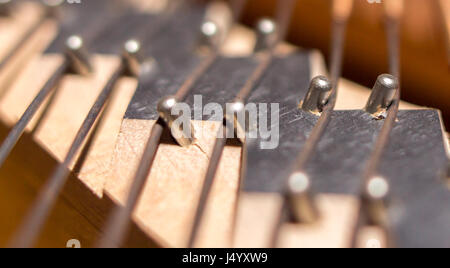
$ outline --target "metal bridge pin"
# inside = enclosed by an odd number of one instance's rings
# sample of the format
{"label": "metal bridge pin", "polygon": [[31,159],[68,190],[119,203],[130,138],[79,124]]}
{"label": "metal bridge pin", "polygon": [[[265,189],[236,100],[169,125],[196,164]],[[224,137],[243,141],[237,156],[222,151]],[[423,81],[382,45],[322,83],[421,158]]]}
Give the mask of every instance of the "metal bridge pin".
{"label": "metal bridge pin", "polygon": [[171,131],[173,137],[178,143],[180,145],[184,147],[192,145],[195,141],[195,131],[190,118],[186,118],[186,120],[180,120],[180,122],[176,122],[180,117],[185,115],[174,114],[173,108],[178,104],[178,100],[173,96],[168,96],[161,99],[158,104],[157,108],[160,118],[164,121]]}
{"label": "metal bridge pin", "polygon": [[0,0],[0,16],[9,16],[11,14],[11,10],[12,0]]}
{"label": "metal bridge pin", "polygon": [[203,22],[201,26],[201,37],[199,46],[201,50],[208,50],[212,48],[217,48],[221,43],[221,32],[219,27],[218,24],[210,20]]}
{"label": "metal bridge pin", "polygon": [[308,92],[305,97],[301,104],[301,108],[306,111],[316,114],[322,113],[323,108],[327,103],[332,90],[332,84],[328,78],[324,76],[317,76],[311,80]]}
{"label": "metal bridge pin", "polygon": [[319,218],[319,214],[311,192],[311,185],[309,177],[305,174],[301,172],[295,172],[289,177],[288,186],[288,197],[289,205],[291,209],[291,213],[296,221],[302,223],[311,223],[315,221]]}
{"label": "metal bridge pin", "polygon": [[201,24],[200,31],[200,41],[198,46],[201,52],[207,51],[207,53],[213,50],[218,50],[219,48],[224,42],[227,37],[229,32],[231,28],[234,23],[234,16],[239,14],[233,14],[227,1],[217,0],[213,0],[208,3],[206,7],[203,23]]}
{"label": "metal bridge pin", "polygon": [[392,103],[394,99],[396,91],[399,89],[399,82],[397,78],[389,74],[383,74],[378,77],[366,106],[364,110],[372,115],[377,118],[382,119],[386,117],[386,113],[389,107]]}
{"label": "metal bridge pin", "polygon": [[277,37],[278,33],[278,29],[277,25],[275,21],[269,18],[264,18],[260,20],[259,20],[256,27],[257,31],[257,40],[254,49],[254,53],[266,50],[271,48],[272,44],[276,42]]}
{"label": "metal bridge pin", "polygon": [[66,40],[67,56],[70,63],[70,70],[78,74],[85,75],[91,73],[93,69],[89,59],[89,56],[85,48],[84,44],[84,40],[79,36],[73,35]]}
{"label": "metal bridge pin", "polygon": [[367,214],[367,219],[371,225],[376,225],[380,226],[385,227],[387,223],[387,217],[386,200],[388,196],[389,192],[389,184],[385,178],[379,177],[374,177],[368,181],[366,185],[364,194],[362,202],[363,207]]}
{"label": "metal bridge pin", "polygon": [[243,143],[245,142],[246,132],[246,122],[247,116],[245,112],[245,103],[242,101],[238,100],[231,104],[229,107],[227,106],[226,120],[227,126],[232,126],[234,131],[235,137],[236,137]]}
{"label": "metal bridge pin", "polygon": [[141,52],[141,46],[140,42],[134,39],[132,39],[127,41],[124,45],[123,54],[123,59],[127,73],[133,76],[138,77],[141,71],[141,65],[143,61],[143,58]]}

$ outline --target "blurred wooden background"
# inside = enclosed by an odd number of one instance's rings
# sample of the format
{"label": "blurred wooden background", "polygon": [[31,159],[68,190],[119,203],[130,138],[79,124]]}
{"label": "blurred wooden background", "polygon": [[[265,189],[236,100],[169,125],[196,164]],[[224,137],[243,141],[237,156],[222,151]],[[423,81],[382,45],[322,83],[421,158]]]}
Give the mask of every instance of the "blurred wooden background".
{"label": "blurred wooden background", "polygon": [[[448,129],[450,129],[450,79],[449,56],[450,0],[405,0],[405,14],[403,19],[401,37],[401,51],[403,99],[418,105],[438,108],[442,110]],[[344,76],[365,86],[372,87],[377,75],[388,71],[386,40],[383,21],[384,15],[383,4],[371,4],[366,0],[355,0],[355,8],[349,26],[345,51]],[[328,59],[329,52],[330,32],[330,14],[331,0],[298,0],[289,32],[289,41],[303,47],[320,49]],[[254,26],[258,18],[274,15],[276,2],[281,0],[250,0],[242,17],[243,22],[250,26]]]}

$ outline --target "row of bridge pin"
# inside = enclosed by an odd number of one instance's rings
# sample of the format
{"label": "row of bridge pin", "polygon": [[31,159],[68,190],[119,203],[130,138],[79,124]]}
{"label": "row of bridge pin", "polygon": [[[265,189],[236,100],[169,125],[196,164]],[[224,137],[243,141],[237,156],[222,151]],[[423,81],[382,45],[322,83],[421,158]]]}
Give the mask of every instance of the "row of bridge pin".
{"label": "row of bridge pin", "polygon": [[[311,182],[308,176],[301,172],[296,172],[290,176],[288,184],[288,195],[291,214],[297,222],[312,223],[320,217],[311,190]],[[391,75],[383,74],[378,77],[368,102],[364,110],[378,119],[382,119],[393,100],[395,93],[399,86],[397,78]],[[385,213],[384,204],[389,192],[389,184],[384,178],[374,177],[366,185],[362,202],[368,211],[373,223],[380,224],[385,223]],[[327,104],[333,85],[326,76],[318,76],[312,79],[308,92],[300,106],[303,110],[316,114],[320,114],[323,108]],[[93,71],[83,39],[79,36],[73,35],[66,40],[66,56],[70,63],[70,69],[78,74],[87,75]],[[131,39],[125,43],[122,55],[122,59],[131,75],[138,77],[144,69],[155,68],[155,60],[142,58],[140,41]],[[254,51],[257,53],[266,49],[271,43],[271,38],[276,38],[277,26],[273,20],[264,18],[257,25],[257,39]],[[221,37],[221,30],[217,24],[211,21],[205,21],[201,27],[201,46],[216,47]],[[161,118],[170,129],[177,117],[171,113],[179,101],[175,96],[166,96],[160,100],[157,108]],[[0,0],[0,15],[7,16],[11,14],[12,0]],[[181,146],[189,146],[195,141],[195,137],[183,135],[177,135],[176,140]],[[51,10],[64,2],[59,0],[46,0],[42,2]],[[234,111],[235,115],[244,111],[245,107],[242,103],[236,103]]]}
{"label": "row of bridge pin", "polygon": [[[319,216],[311,192],[311,182],[309,177],[304,172],[295,172],[290,176],[288,184],[288,196],[291,206],[291,211],[295,219],[300,222],[313,222],[317,220]],[[364,110],[376,119],[381,119],[385,118],[387,112],[394,99],[395,93],[399,87],[399,82],[397,78],[389,74],[383,74],[378,77]],[[318,76],[312,79],[308,92],[300,106],[304,110],[314,114],[320,114],[323,108],[327,103],[333,86],[330,80],[324,76]],[[381,200],[385,200],[389,192],[389,184],[383,177],[375,177],[366,183],[363,201],[368,208],[369,216],[375,219],[379,219],[383,209],[380,205]]]}
{"label": "row of bridge pin", "polygon": [[[303,173],[293,173],[289,179],[289,192],[288,196],[291,206],[291,213],[296,221],[310,223],[315,221],[320,217],[311,190],[311,183],[309,177]],[[398,86],[398,80],[391,75],[383,74],[378,77],[364,111],[378,118],[382,118],[392,102],[393,97]],[[374,222],[380,222],[384,214],[384,201],[389,192],[389,184],[384,178],[376,177],[367,182],[366,191],[363,202],[372,216]],[[326,102],[332,87],[331,82],[324,76],[319,76],[312,79],[308,92],[301,106],[303,110],[316,114],[320,113]],[[78,74],[86,74],[92,71],[82,38],[78,36],[72,36],[67,39],[68,56]],[[123,57],[133,75],[138,76],[140,72],[140,68],[143,61],[140,55],[141,45],[137,40],[130,40],[125,43]],[[173,96],[166,96],[159,101],[157,108],[161,119],[171,128],[177,117],[171,113],[179,101]],[[268,38],[276,31],[276,25],[272,20],[264,19],[258,23],[258,39],[255,51],[263,50]],[[213,22],[205,22],[202,26],[202,36],[208,41],[220,31]],[[177,135],[177,142],[183,146],[189,146],[195,141],[195,137],[186,138],[185,135]],[[237,114],[244,111],[245,107],[241,102],[241,105],[236,104],[233,112]]]}
{"label": "row of bridge pin", "polygon": [[[314,195],[311,190],[311,182],[307,174],[296,172],[289,177],[287,197],[289,201],[291,215],[295,221],[303,223],[313,223],[319,219],[320,215],[314,199]],[[385,226],[387,221],[386,210],[386,203],[389,192],[389,183],[383,177],[374,177],[366,183],[363,196],[361,198],[361,204],[367,215],[369,223],[379,226]],[[396,91],[400,86],[397,78],[388,74],[382,74],[377,79],[364,110],[377,119],[383,119],[392,102]],[[333,86],[330,80],[325,76],[317,76],[311,80],[308,92],[300,105],[302,110],[315,114],[320,114],[323,108],[327,103]],[[255,54],[265,50],[271,42],[271,38],[276,38],[277,26],[273,20],[265,18],[257,23],[257,39],[254,50]],[[140,55],[140,43],[136,40],[130,40],[125,44],[123,56],[133,74],[138,76],[140,72],[140,67],[143,61]],[[219,26],[211,21],[205,21],[201,27],[200,47],[216,47],[220,41],[222,32]],[[178,104],[179,100],[174,96],[165,96],[159,102],[157,108],[160,117],[170,129],[178,117],[172,113],[172,109]],[[88,65],[82,49],[79,45],[78,37],[71,37],[68,41],[68,47],[74,63],[81,61],[80,67]],[[190,135],[176,135],[175,139],[181,146],[188,146],[194,143],[196,138],[192,135],[196,131],[191,129]],[[244,112],[245,107],[244,103],[235,103],[234,115]],[[184,129],[177,129],[178,134],[184,133]]]}

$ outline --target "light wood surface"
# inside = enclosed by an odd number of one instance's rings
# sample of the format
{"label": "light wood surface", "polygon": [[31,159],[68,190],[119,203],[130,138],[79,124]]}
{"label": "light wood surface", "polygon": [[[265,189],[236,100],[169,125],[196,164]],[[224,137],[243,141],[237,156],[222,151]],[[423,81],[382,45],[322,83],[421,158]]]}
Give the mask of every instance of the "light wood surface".
{"label": "light wood surface", "polygon": [[[0,71],[0,98],[2,97],[25,67],[30,62],[30,58],[43,51],[54,37],[56,33],[57,29],[56,21],[52,19],[47,19],[30,37],[25,43],[20,50],[11,57],[8,62]],[[0,18],[0,61],[5,60],[12,52],[39,21],[44,11],[34,3],[28,2],[24,2],[16,7],[10,17]]]}
{"label": "light wood surface", "polygon": [[26,3],[20,5],[12,12],[10,16],[4,16],[0,17],[0,44],[2,44],[2,48],[0,51],[0,59],[4,58],[15,46],[19,41],[31,27],[37,23],[42,15],[42,10],[38,8],[36,4],[30,3]]}
{"label": "light wood surface", "polygon": [[[49,226],[64,222],[65,228],[49,228],[45,230],[59,230],[62,236],[67,236],[72,232],[83,240],[83,245],[92,245],[103,224],[103,218],[111,204],[101,199],[106,178],[109,171],[111,157],[124,112],[136,87],[137,81],[131,78],[124,78],[119,82],[113,100],[109,105],[105,118],[94,139],[87,154],[83,159],[82,165],[74,171],[60,203],[65,209],[58,210],[58,206],[49,220]],[[66,75],[62,80],[57,90],[54,98],[50,98],[27,128],[27,135],[19,143],[18,148],[24,139],[33,144],[32,148],[42,148],[48,155],[46,159],[36,159],[30,160],[41,164],[45,170],[40,171],[32,181],[26,181],[35,188],[32,195],[27,195],[31,201],[36,191],[55,167],[56,163],[62,161],[77,131],[97,96],[120,61],[117,57],[101,56],[94,56],[93,63],[95,70],[94,74],[85,77],[74,75]],[[35,57],[28,65],[12,88],[0,100],[0,115],[3,133],[16,122],[42,86],[52,73],[61,63],[63,59],[60,55],[46,55]],[[13,173],[6,172],[2,176],[1,183],[12,181],[23,185],[23,172]],[[32,155],[22,155],[23,159],[18,160],[12,157],[18,163],[6,163],[6,165],[23,164],[22,168],[33,170],[27,162]],[[64,220],[55,221],[55,217],[61,217],[58,212],[69,210],[75,215]],[[52,239],[43,239],[39,245],[44,246],[54,245]],[[4,199],[2,203],[20,198],[26,194],[18,192],[16,198]],[[78,226],[80,230],[75,233],[74,228]],[[48,110],[43,111],[48,104]],[[60,239],[59,244],[65,239]]]}

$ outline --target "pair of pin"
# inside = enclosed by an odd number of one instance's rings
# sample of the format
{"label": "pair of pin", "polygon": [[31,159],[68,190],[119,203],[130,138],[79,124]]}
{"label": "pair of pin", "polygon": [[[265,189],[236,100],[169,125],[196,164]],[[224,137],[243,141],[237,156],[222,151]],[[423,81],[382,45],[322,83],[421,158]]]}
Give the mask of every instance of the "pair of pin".
{"label": "pair of pin", "polygon": [[[179,102],[183,100],[196,84],[197,82],[217,59],[219,47],[226,31],[221,24],[217,23],[212,17],[207,15],[200,29],[201,36],[199,40],[198,49],[203,56],[201,62],[185,80],[174,95],[166,96],[160,99],[157,105],[157,109],[160,121],[165,125],[157,123],[153,126],[149,137],[146,144],[140,161],[133,177],[129,192],[125,206],[114,211],[108,220],[105,230],[105,235],[98,243],[98,247],[114,247],[121,244],[126,234],[128,226],[128,220],[134,210],[149,173],[152,168],[164,127],[169,128],[172,132],[172,136],[179,145],[186,147],[195,142],[195,131],[190,118],[188,124],[179,124],[178,120],[181,115],[174,110]],[[179,121],[185,122],[184,119]]]}
{"label": "pair of pin", "polygon": [[[297,172],[290,176],[288,184],[289,193],[288,196],[292,215],[295,221],[305,223],[311,223],[316,221],[320,216],[311,191],[311,182],[309,177],[305,173]],[[371,224],[384,226],[387,221],[386,209],[386,204],[389,193],[389,184],[386,179],[379,177],[373,177],[365,185],[363,194],[361,198],[363,208],[367,213],[368,219]]]}
{"label": "pair of pin", "polygon": [[[92,128],[102,113],[106,104],[112,93],[119,78],[124,75],[130,75],[136,77],[142,75],[147,62],[153,63],[153,61],[144,61],[141,53],[141,44],[136,40],[130,40],[125,43],[122,56],[122,62],[103,88],[82,124],[63,161],[57,168],[44,186],[19,231],[12,242],[12,247],[31,247],[45,222],[46,217],[56,201],[65,184],[69,174],[68,166],[72,163],[78,152],[82,147]],[[51,80],[57,81],[62,75],[68,71],[72,71],[81,75],[87,75],[93,71],[89,56],[84,45],[83,39],[78,36],[71,36],[66,41],[66,59],[64,64],[60,67]],[[24,128],[34,112],[26,112],[19,122],[12,131],[13,135],[8,137],[6,141],[13,140],[9,137],[14,137],[15,142],[20,136],[13,133],[22,133]],[[41,101],[49,93],[50,89],[54,87],[54,82],[47,86],[43,89],[36,99]],[[28,111],[36,110],[42,102],[36,101]],[[2,150],[7,147],[2,146]],[[22,131],[13,131],[16,130],[20,129]]]}
{"label": "pair of pin", "polygon": [[[292,215],[296,221],[310,223],[316,221],[319,217],[318,210],[314,201],[314,197],[311,191],[311,182],[309,177],[304,172],[295,172],[289,177],[288,184],[288,197]],[[385,118],[386,114],[394,100],[395,94],[399,88],[399,83],[397,78],[388,74],[383,74],[378,77],[364,110],[375,118],[380,119]],[[370,221],[376,224],[385,224],[386,220],[385,205],[385,200],[388,195],[389,189],[389,185],[387,181],[380,177],[375,177],[366,182],[365,189],[361,197],[363,207],[367,214]],[[302,110],[316,114],[320,114],[327,104],[331,94],[333,85],[325,76],[319,76],[312,79],[307,95],[301,105]]]}
{"label": "pair of pin", "polygon": [[[71,70],[77,73],[82,75],[86,75],[92,72],[93,70],[87,50],[84,44],[84,40],[80,36],[74,35],[67,39],[66,44],[66,55],[69,59]],[[144,61],[141,52],[141,45],[139,41],[132,39],[125,43],[123,48],[122,59],[126,67],[127,73],[133,76],[138,76],[141,69],[141,65]]]}
{"label": "pair of pin", "polygon": [[[195,142],[195,130],[192,124],[185,126],[179,125],[175,123],[180,115],[173,113],[173,109],[180,101],[176,96],[166,96],[159,101],[157,108],[160,117],[172,131],[172,135],[180,146],[189,146]],[[224,35],[225,30],[212,20],[205,20],[201,27],[201,35],[199,47],[202,51],[214,49],[218,47],[223,41],[226,35]],[[271,19],[264,18],[259,21],[257,25],[257,41],[254,49],[255,53],[265,51],[271,47],[274,41],[276,43],[277,28],[277,24]],[[242,122],[236,122],[237,118],[244,112],[244,106],[242,102],[237,101],[233,106],[232,104],[233,109],[231,117],[234,121],[235,130],[238,134],[238,137],[243,137],[244,128],[242,126]]]}
{"label": "pair of pin", "polygon": [[[354,228],[351,239],[351,246],[356,248],[358,239],[362,229],[366,226],[375,226],[381,229],[385,236],[385,240],[389,246],[388,223],[388,212],[387,208],[389,200],[388,199],[390,187],[388,182],[385,178],[377,176],[372,178],[366,182],[360,200],[360,205],[357,222]],[[311,182],[308,176],[303,173],[299,172],[293,174],[289,179],[287,201],[290,218],[295,222],[305,224],[312,224],[320,220],[320,214],[313,195],[311,191]]]}
{"label": "pair of pin", "polygon": [[[188,92],[197,79],[202,75],[215,60],[215,55],[217,55],[217,51],[224,39],[226,30],[213,20],[205,19],[201,26],[200,33],[200,37],[198,47],[200,53],[206,55],[206,59],[191,75],[185,82],[182,89],[179,91]],[[196,142],[195,133],[195,129],[189,117],[189,124],[185,125],[177,123],[177,119],[179,119],[181,115],[174,112],[174,108],[181,102],[180,97],[172,95],[161,98],[157,105],[157,109],[159,116],[171,131],[173,137],[180,146],[187,147]],[[184,93],[180,95],[186,95]]]}
{"label": "pair of pin", "polygon": [[[373,88],[369,99],[364,109],[368,113],[377,118],[382,119],[386,117],[386,114],[390,106],[394,100],[395,94],[399,88],[399,82],[397,78],[389,74],[383,74],[378,77]],[[300,107],[306,111],[316,114],[320,114],[327,103],[331,94],[333,86],[330,80],[324,76],[318,76],[312,79],[308,92]]]}
{"label": "pair of pin", "polygon": [[[11,131],[3,143],[0,148],[0,167],[2,165],[23,133],[27,125],[39,108],[64,74],[70,72],[81,75],[87,75],[93,72],[93,68],[83,38],[77,35],[73,35],[66,39],[65,61],[54,73],[39,92],[25,112]],[[144,62],[140,54],[140,45],[138,41],[134,40],[126,41],[122,57],[123,63],[126,72],[132,75],[137,76],[141,70],[141,66],[146,66],[150,64],[140,65]],[[146,62],[151,63],[151,61],[144,61]]]}

